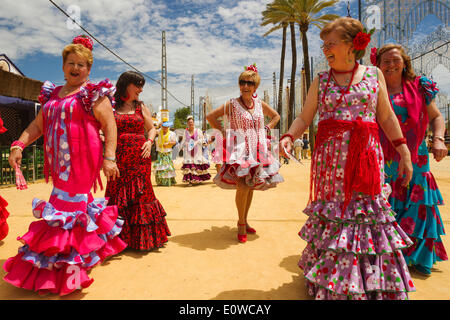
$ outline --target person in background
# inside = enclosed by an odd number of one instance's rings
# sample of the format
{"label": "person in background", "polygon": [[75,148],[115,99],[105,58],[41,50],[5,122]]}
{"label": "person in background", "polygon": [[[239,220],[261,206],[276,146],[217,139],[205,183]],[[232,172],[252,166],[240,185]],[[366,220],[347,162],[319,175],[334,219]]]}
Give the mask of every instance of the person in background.
{"label": "person in background", "polygon": [[142,251],[146,251],[163,247],[168,240],[170,233],[165,217],[166,213],[163,207],[155,195],[151,180],[151,148],[155,140],[156,130],[153,125],[153,121],[149,110],[139,98],[146,80],[140,73],[133,71],[128,71],[121,74],[116,84],[117,90],[115,96],[116,105],[114,113],[118,131],[117,158],[117,164],[121,173],[120,177],[113,181],[108,181],[105,196],[109,198],[109,204],[117,205],[120,216],[124,219],[124,223],[120,238],[126,242],[129,248]]}
{"label": "person in background", "polygon": [[302,159],[308,159],[308,156],[309,142],[308,138],[306,134],[304,134],[303,137],[303,142],[302,155]]}
{"label": "person in background", "polygon": [[302,151],[303,149],[304,144],[302,139],[299,138],[294,141],[294,143],[295,157],[298,160],[302,159],[303,153]]}
{"label": "person in background", "polygon": [[403,185],[404,178],[398,174],[400,156],[382,131],[380,136],[385,158],[386,182],[390,183],[393,190],[389,198],[389,202],[396,213],[396,219],[402,228],[414,242],[413,246],[402,251],[407,263],[421,273],[429,275],[436,261],[446,261],[448,257],[440,236],[445,235],[443,223],[438,206],[444,204],[443,199],[430,168],[429,153],[426,142],[426,131],[429,123],[433,134],[431,141],[431,152],[437,162],[441,161],[447,154],[444,136],[445,127],[444,118],[436,106],[435,99],[438,89],[435,82],[424,76],[417,76],[412,68],[411,59],[401,45],[390,44],[372,52],[372,60],[382,71],[385,79],[390,100],[390,104],[398,119],[408,147],[410,152],[413,166],[413,177],[407,186]]}
{"label": "person in background", "polygon": [[162,186],[170,186],[176,184],[176,174],[174,165],[172,159],[172,147],[176,144],[177,140],[176,133],[171,131],[169,127],[173,126],[173,122],[168,120],[168,118],[163,118],[162,121],[161,128],[158,133],[158,136],[156,140],[156,149],[158,153],[157,160],[153,165],[155,172],[155,178],[157,185]]}

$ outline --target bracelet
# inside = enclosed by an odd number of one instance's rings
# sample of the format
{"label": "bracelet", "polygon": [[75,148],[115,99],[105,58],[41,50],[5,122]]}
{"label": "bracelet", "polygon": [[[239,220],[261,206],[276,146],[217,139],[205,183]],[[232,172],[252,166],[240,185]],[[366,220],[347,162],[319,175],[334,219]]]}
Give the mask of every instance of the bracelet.
{"label": "bracelet", "polygon": [[10,147],[10,152],[11,152],[16,149],[21,150],[19,151],[23,152],[23,149],[19,146],[14,146]]}
{"label": "bracelet", "polygon": [[392,141],[392,143],[394,146],[396,148],[402,144],[407,144],[407,142],[406,138],[403,137]]}
{"label": "bracelet", "polygon": [[116,157],[108,157],[104,156],[104,160],[113,161],[111,162],[116,162]]}
{"label": "bracelet", "polygon": [[147,140],[152,142],[150,143],[153,143],[155,141],[150,138]]}
{"label": "bracelet", "polygon": [[22,142],[18,140],[14,141],[11,145],[10,151],[11,151],[15,149],[20,149],[22,152],[25,148],[25,144]]}
{"label": "bracelet", "polygon": [[293,143],[294,141],[294,139],[292,135],[288,133],[283,134],[280,138],[280,141],[284,139],[285,137],[289,137]]}
{"label": "bracelet", "polygon": [[437,139],[443,142],[445,142],[445,138],[441,136],[433,136],[433,140]]}

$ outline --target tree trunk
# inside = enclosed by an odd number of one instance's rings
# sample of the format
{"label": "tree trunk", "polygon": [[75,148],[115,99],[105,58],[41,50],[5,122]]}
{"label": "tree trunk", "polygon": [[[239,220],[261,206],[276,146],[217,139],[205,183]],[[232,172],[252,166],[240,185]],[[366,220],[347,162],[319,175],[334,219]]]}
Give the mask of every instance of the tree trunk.
{"label": "tree trunk", "polygon": [[295,25],[294,23],[290,23],[291,40],[292,54],[292,61],[291,76],[290,91],[288,113],[288,128],[289,128],[294,120],[295,110],[295,80],[297,61],[296,39],[295,34]]}
{"label": "tree trunk", "polygon": [[277,125],[277,127],[280,131],[280,133],[283,129],[282,124],[283,115],[282,108],[282,104],[283,98],[282,100],[283,91],[284,71],[285,57],[286,43],[287,25],[283,27],[282,49],[281,52],[280,73],[279,86],[278,99],[278,103],[277,110],[280,116],[280,120]]}
{"label": "tree trunk", "polygon": [[[308,46],[308,41],[306,33],[307,33],[308,27],[309,26],[302,26],[301,24],[300,29],[301,37],[303,50],[304,62],[306,86],[306,91],[308,92],[311,85],[311,75],[310,62]],[[309,138],[311,155],[314,148],[315,136],[315,132],[314,119],[313,119],[309,127]]]}

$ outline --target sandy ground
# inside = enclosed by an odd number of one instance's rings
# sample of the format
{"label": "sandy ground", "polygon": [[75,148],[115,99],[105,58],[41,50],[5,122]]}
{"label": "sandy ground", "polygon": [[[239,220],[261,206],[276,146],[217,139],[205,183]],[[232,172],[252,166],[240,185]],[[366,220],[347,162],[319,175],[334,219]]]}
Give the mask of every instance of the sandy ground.
{"label": "sandy ground", "polygon": [[[262,192],[255,192],[248,222],[257,230],[257,235],[248,235],[248,243],[240,244],[237,240],[237,215],[234,202],[235,191],[220,189],[211,182],[189,188],[180,183],[182,175],[178,164],[177,177],[178,185],[170,187],[154,187],[156,195],[168,213],[167,219],[172,235],[164,248],[150,252],[126,251],[93,268],[89,275],[96,280],[88,288],[64,297],[49,295],[41,297],[36,293],[17,288],[0,279],[0,299],[61,299],[65,300],[94,299],[136,299],[207,300],[211,299],[240,300],[250,299],[261,300],[308,300],[303,275],[297,264],[300,255],[306,244],[297,234],[306,220],[306,215],[302,213],[308,199],[310,162],[306,160],[303,165],[292,163],[281,167],[280,172],[286,180],[276,188]],[[31,202],[34,197],[48,200],[52,186],[44,183],[30,184],[27,190],[19,191],[12,187],[0,189],[0,193],[8,202],[10,232],[7,238],[0,242],[0,265],[8,258],[15,255],[20,244],[16,238],[26,232],[30,223],[34,220],[31,213]],[[410,294],[411,300],[438,299],[450,299],[450,290],[447,285],[450,279],[450,262],[439,262],[430,278],[411,272],[417,291]],[[431,159],[431,167],[445,201],[450,193],[450,157],[439,163]],[[446,229],[450,229],[450,205],[439,207]],[[450,252],[450,236],[443,236],[444,245]],[[0,278],[4,278],[5,272],[1,267]],[[210,171],[214,176],[216,171],[213,167]],[[103,192],[98,192],[95,196],[103,196]]]}

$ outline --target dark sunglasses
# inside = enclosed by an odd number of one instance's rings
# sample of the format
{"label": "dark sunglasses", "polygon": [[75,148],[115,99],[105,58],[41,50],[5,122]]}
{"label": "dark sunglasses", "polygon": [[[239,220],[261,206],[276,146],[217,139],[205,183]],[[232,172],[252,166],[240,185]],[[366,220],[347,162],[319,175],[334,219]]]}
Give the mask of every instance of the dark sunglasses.
{"label": "dark sunglasses", "polygon": [[255,86],[255,82],[254,81],[240,80],[239,81],[239,85],[244,86],[244,85],[251,86]]}

